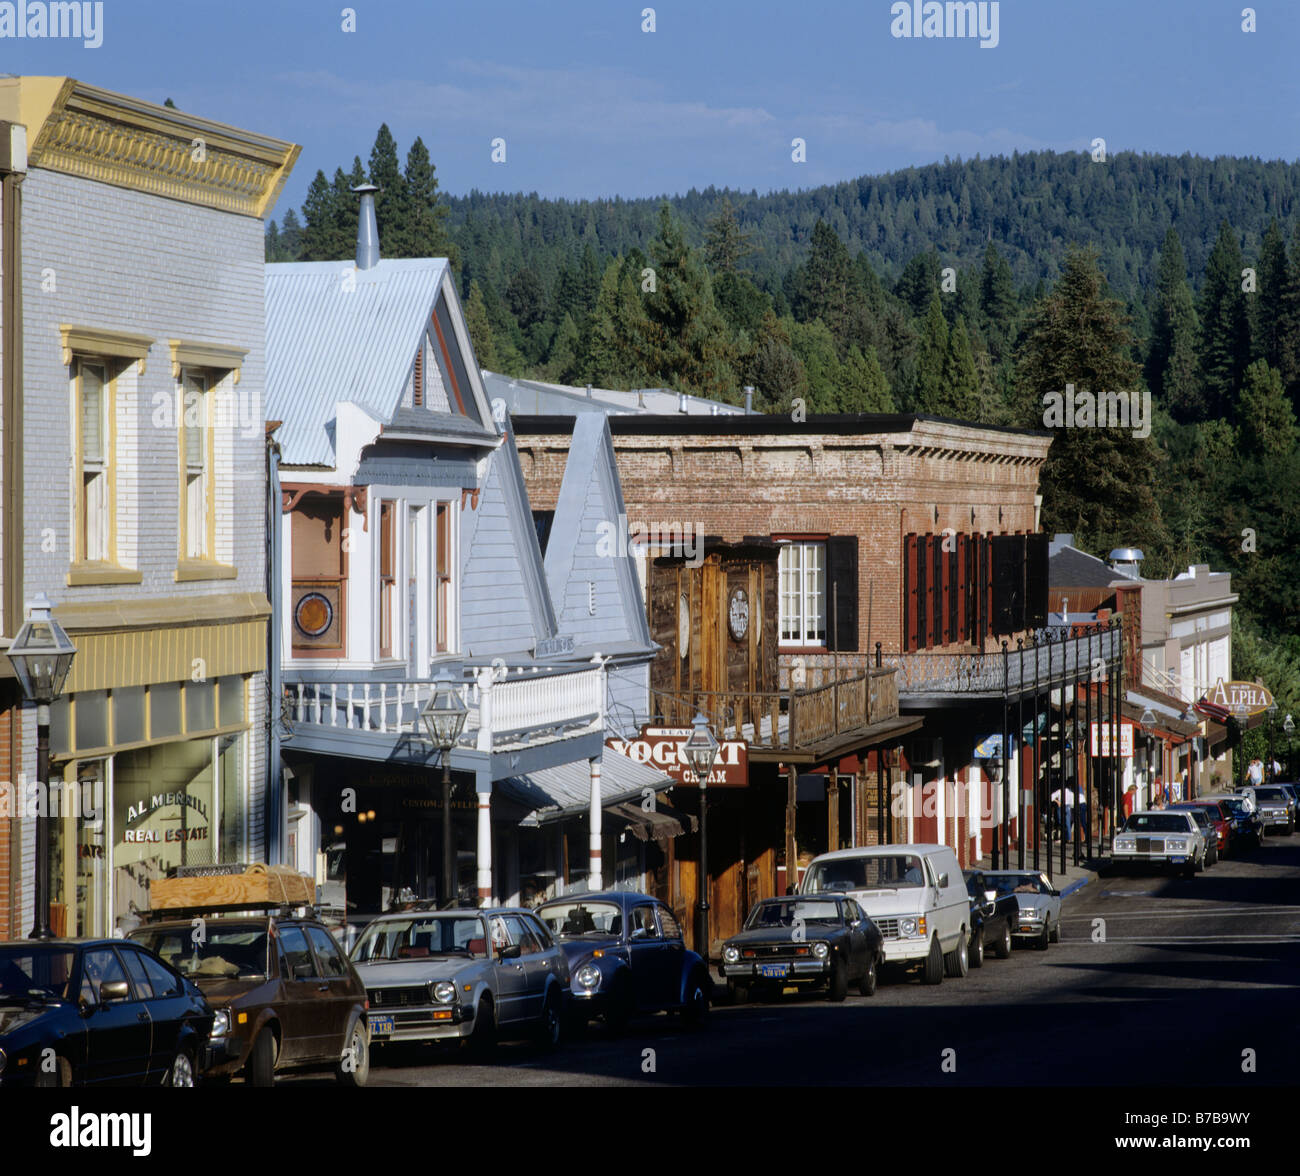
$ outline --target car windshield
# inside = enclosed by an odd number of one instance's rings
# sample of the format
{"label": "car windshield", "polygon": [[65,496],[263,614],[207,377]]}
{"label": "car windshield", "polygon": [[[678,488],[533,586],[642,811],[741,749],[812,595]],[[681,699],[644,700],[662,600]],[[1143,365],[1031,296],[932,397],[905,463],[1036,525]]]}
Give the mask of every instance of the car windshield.
{"label": "car windshield", "polygon": [[745,930],[781,927],[791,928],[800,923],[812,922],[839,925],[842,921],[838,903],[832,900],[779,900],[760,903],[751,911],[745,925]]}
{"label": "car windshield", "polygon": [[19,999],[25,1002],[34,995],[66,999],[75,956],[73,949],[61,947],[34,947],[29,944],[0,945],[0,1002]]}
{"label": "car windshield", "polygon": [[835,859],[813,864],[805,877],[804,888],[809,891],[823,891],[840,892],[853,890],[892,889],[924,886],[924,872],[922,859],[915,854],[897,853]]}
{"label": "car windshield", "polygon": [[1254,789],[1254,793],[1257,800],[1286,803],[1289,799],[1285,791],[1278,787],[1258,787]]}
{"label": "car windshield", "polygon": [[1010,894],[1048,894],[1051,888],[1041,874],[1031,873],[1016,873],[1004,875],[989,875],[991,880],[999,895],[1004,896]]}
{"label": "car windshield", "polygon": [[487,958],[487,945],[483,921],[479,917],[462,915],[420,915],[412,917],[376,920],[369,925],[353,949],[352,958],[356,963],[425,958],[434,956],[463,955],[473,958]]}
{"label": "car windshield", "polygon": [[255,979],[267,976],[268,941],[267,928],[264,923],[222,924],[197,920],[195,925],[138,929],[130,935],[131,940],[144,946],[186,977],[197,980],[210,979]]}
{"label": "car windshield", "polygon": [[1208,825],[1209,819],[1204,810],[1199,808],[1185,808],[1180,806],[1173,809],[1172,811],[1188,812],[1199,825],[1204,826]]}
{"label": "car windshield", "polygon": [[1235,799],[1231,799],[1223,802],[1234,816],[1239,816],[1246,815],[1249,811],[1244,801]]}
{"label": "car windshield", "polygon": [[551,903],[538,908],[535,913],[552,934],[563,939],[588,935],[607,936],[620,934],[622,929],[621,909],[616,903],[604,901],[567,901]]}
{"label": "car windshield", "polygon": [[1163,833],[1189,833],[1184,813],[1140,813],[1132,815],[1126,822],[1124,831],[1142,833],[1156,832]]}

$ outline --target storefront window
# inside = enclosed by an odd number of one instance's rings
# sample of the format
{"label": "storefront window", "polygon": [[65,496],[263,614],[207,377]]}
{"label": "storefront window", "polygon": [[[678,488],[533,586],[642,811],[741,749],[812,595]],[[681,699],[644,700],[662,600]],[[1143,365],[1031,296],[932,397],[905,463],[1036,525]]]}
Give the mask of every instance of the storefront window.
{"label": "storefront window", "polygon": [[91,760],[78,763],[77,774],[83,803],[80,818],[77,822],[77,853],[75,893],[76,915],[76,933],[82,935],[102,935],[107,933],[106,922],[107,890],[106,807],[107,785],[106,778],[107,760]]}
{"label": "storefront window", "polygon": [[245,722],[245,679],[241,676],[227,676],[219,679],[220,726],[225,727]]}
{"label": "storefront window", "polygon": [[155,739],[177,736],[181,733],[180,712],[180,692],[181,688],[179,682],[151,685],[148,690],[151,722],[151,737]]}
{"label": "storefront window", "polygon": [[143,742],[145,738],[145,695],[143,686],[130,688],[115,688],[112,692],[113,735],[115,744],[125,744]]}
{"label": "storefront window", "polygon": [[53,755],[64,755],[71,750],[70,710],[69,696],[65,694],[55,699],[50,706],[50,750]]}
{"label": "storefront window", "polygon": [[[220,817],[220,842],[218,860],[222,862],[236,862],[242,860],[242,816],[244,807],[241,801],[241,753],[243,734],[223,736],[217,740],[217,770],[221,802]],[[225,695],[224,683],[221,692]]]}
{"label": "storefront window", "polygon": [[107,691],[90,691],[77,693],[74,699],[75,731],[76,747],[81,748],[103,748],[109,743],[107,713]]}
{"label": "storefront window", "polygon": [[186,682],[184,688],[186,727],[187,732],[209,731],[215,727],[215,687],[212,679],[198,682]]}

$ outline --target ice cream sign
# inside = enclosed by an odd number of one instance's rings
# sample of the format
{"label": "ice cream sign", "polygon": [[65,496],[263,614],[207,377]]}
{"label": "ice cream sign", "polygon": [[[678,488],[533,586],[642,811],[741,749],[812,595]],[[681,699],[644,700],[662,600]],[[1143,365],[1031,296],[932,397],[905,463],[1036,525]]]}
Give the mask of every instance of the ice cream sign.
{"label": "ice cream sign", "polygon": [[[681,749],[691,733],[692,728],[644,727],[636,740],[607,739],[607,746],[635,761],[656,767],[679,782],[692,786],[696,784],[694,774]],[[748,783],[747,760],[747,744],[743,741],[722,741],[707,783],[708,787],[745,787]]]}
{"label": "ice cream sign", "polygon": [[1270,691],[1260,684],[1240,681],[1225,682],[1221,679],[1208,691],[1207,702],[1224,708],[1235,717],[1242,718],[1265,712],[1274,701]]}

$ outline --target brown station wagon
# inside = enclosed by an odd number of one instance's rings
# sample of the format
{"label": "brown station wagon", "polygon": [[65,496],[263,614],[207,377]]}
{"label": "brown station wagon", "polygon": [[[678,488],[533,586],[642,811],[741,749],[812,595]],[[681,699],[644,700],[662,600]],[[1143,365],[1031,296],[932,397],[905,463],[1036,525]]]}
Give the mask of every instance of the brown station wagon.
{"label": "brown station wagon", "polygon": [[216,1013],[210,1039],[212,1061],[204,1079],[222,1081],[242,1071],[252,1086],[272,1086],[276,1072],[332,1066],[340,1083],[362,1087],[368,1078],[370,1037],[365,986],[327,928],[313,916],[284,913],[277,915],[208,916],[199,921],[191,917],[150,922],[132,931],[128,937],[153,952],[198,986]]}

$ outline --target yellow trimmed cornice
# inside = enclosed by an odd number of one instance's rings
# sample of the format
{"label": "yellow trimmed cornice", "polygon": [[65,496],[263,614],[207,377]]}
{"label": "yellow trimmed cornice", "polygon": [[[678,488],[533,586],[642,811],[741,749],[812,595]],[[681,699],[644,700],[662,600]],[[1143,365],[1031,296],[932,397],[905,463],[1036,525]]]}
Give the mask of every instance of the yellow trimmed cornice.
{"label": "yellow trimmed cornice", "polygon": [[301,150],[300,146],[109,91],[70,78],[18,77],[0,79],[0,119],[25,124],[29,135],[28,167],[47,169],[238,214],[263,218],[274,204]]}
{"label": "yellow trimmed cornice", "polygon": [[221,344],[169,339],[173,380],[180,380],[182,368],[186,366],[233,372],[233,381],[236,385],[240,382],[242,363],[249,349]]}
{"label": "yellow trimmed cornice", "polygon": [[140,375],[145,374],[145,360],[153,341],[151,337],[108,329],[60,324],[59,328],[62,348],[62,362],[65,367],[71,364],[74,353],[95,356],[111,356],[138,362]]}

